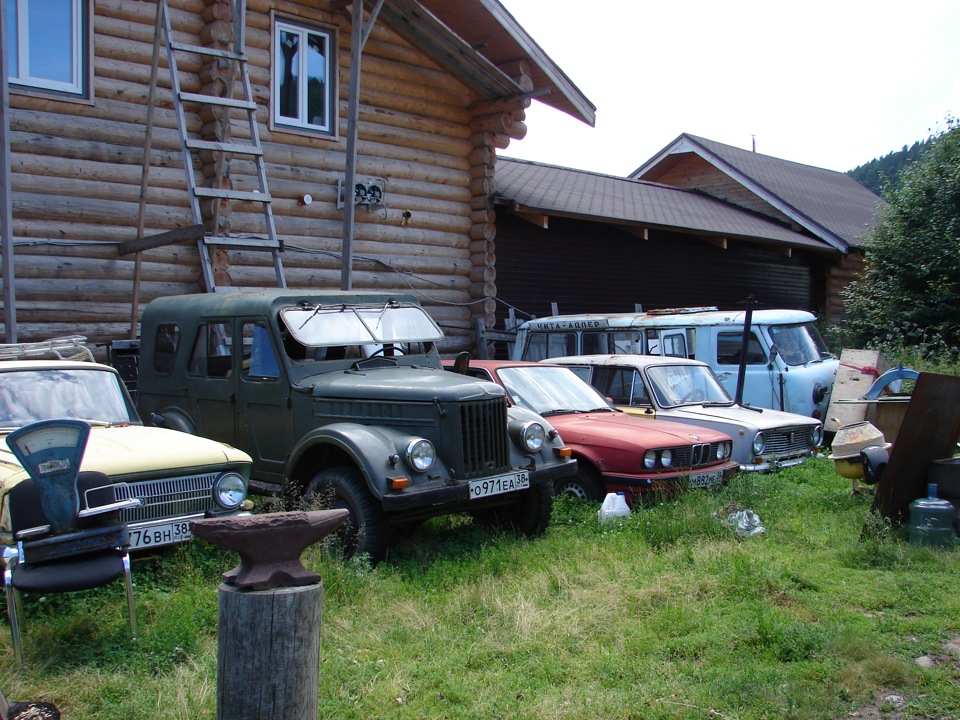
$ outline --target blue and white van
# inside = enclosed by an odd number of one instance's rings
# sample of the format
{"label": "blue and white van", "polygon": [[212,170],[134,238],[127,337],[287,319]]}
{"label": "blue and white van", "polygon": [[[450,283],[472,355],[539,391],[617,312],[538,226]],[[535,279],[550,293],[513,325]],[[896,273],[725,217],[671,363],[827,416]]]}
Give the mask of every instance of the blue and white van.
{"label": "blue and white van", "polygon": [[[519,326],[512,359],[538,361],[554,357],[595,354],[644,354],[691,358],[707,363],[715,372],[731,396],[736,396],[746,311],[720,311],[715,308],[688,308],[635,313],[560,315],[530,320]],[[762,309],[753,311],[745,358],[742,402],[752,406],[786,411],[824,420],[839,365],[837,357],[830,353],[815,324],[816,316],[806,311],[782,309]]]}

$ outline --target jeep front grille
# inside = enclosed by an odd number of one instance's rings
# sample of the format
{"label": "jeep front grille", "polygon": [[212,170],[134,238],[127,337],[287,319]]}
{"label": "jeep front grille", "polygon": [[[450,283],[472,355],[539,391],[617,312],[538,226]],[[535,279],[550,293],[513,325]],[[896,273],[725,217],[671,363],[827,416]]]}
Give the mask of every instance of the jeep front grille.
{"label": "jeep front grille", "polygon": [[671,448],[673,455],[673,462],[671,467],[675,468],[680,467],[696,467],[716,462],[717,460],[717,450],[719,443],[703,443],[688,446],[684,446]]}
{"label": "jeep front grille", "polygon": [[207,473],[196,475],[192,475],[125,483],[120,483],[114,486],[117,500],[132,498],[139,498],[142,504],[134,508],[123,510],[121,514],[122,520],[128,523],[132,523],[202,514],[215,508],[211,490],[218,473]]}
{"label": "jeep front grille", "polygon": [[507,405],[505,397],[492,400],[462,403],[459,407],[460,439],[462,454],[451,463],[458,479],[473,479],[507,471],[510,468],[507,425]]}
{"label": "jeep front grille", "polygon": [[811,436],[812,432],[812,426],[790,426],[788,427],[778,428],[772,431],[764,431],[765,445],[764,455],[779,457],[785,457],[804,453],[812,448]]}

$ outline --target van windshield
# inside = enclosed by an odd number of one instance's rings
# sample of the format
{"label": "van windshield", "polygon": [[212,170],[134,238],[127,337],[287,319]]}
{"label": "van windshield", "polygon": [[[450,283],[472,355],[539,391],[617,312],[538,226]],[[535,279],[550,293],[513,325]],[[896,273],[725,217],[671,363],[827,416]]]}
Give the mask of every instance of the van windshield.
{"label": "van windshield", "polygon": [[814,323],[801,323],[801,324],[769,326],[768,330],[772,344],[776,347],[778,353],[788,365],[796,366],[835,357],[829,351]]}

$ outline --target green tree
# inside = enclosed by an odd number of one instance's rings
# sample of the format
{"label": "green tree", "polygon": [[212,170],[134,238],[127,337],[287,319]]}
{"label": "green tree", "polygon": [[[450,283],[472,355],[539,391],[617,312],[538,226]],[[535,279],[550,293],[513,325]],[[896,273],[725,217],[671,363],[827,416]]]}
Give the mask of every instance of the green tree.
{"label": "green tree", "polygon": [[862,278],[843,292],[846,307],[849,340],[859,346],[891,343],[922,346],[934,352],[946,351],[956,355],[960,339],[960,123],[949,118],[946,130],[934,136],[917,161],[904,170],[901,187],[890,191],[889,204],[881,214],[865,246],[865,268]]}

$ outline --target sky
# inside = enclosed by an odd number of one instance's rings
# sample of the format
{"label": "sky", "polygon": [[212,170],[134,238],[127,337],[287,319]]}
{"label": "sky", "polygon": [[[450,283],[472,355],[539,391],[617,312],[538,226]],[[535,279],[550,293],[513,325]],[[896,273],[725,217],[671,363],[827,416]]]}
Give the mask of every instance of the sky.
{"label": "sky", "polygon": [[808,165],[844,172],[946,128],[946,119],[960,117],[960,0],[590,0],[500,0],[505,7],[598,110],[595,128],[535,100],[527,111],[528,136],[500,152],[505,156],[621,176],[629,174],[684,132],[748,150]]}

